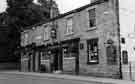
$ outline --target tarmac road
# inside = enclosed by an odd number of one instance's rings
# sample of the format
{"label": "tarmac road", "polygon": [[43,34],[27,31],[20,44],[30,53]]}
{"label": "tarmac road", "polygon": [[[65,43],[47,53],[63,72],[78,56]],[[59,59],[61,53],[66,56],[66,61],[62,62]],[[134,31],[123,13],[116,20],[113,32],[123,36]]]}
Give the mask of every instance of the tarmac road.
{"label": "tarmac road", "polygon": [[70,80],[66,79],[68,80],[65,79],[62,79],[48,78],[36,76],[23,75],[13,74],[6,74],[2,73],[1,75],[0,73],[0,84],[104,84],[102,83],[98,83],[92,82],[82,81]]}

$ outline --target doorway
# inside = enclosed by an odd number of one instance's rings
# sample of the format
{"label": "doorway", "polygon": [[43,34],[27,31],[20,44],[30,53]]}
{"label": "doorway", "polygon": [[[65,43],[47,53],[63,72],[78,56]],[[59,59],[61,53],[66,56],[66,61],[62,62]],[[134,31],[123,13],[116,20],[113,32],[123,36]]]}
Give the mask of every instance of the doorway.
{"label": "doorway", "polygon": [[59,61],[58,57],[59,59],[58,54],[58,49],[55,49],[53,53],[54,60],[53,63],[54,67],[53,65],[54,69],[54,71],[57,71],[59,68],[58,69],[59,65]]}

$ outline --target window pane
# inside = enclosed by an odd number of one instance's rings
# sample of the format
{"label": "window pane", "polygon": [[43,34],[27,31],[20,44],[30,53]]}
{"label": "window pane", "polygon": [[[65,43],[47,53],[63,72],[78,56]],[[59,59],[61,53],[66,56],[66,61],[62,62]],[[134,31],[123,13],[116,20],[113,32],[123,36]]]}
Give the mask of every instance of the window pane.
{"label": "window pane", "polygon": [[95,8],[90,10],[89,11],[89,26],[92,27],[96,26],[96,17]]}
{"label": "window pane", "polygon": [[124,44],[125,44],[125,38],[123,38],[125,37],[121,38],[121,43]]}
{"label": "window pane", "polygon": [[87,41],[88,49],[88,63],[98,63],[98,39],[92,39]]}
{"label": "window pane", "polygon": [[89,11],[89,15],[90,19],[95,19],[95,8],[90,10]]}
{"label": "window pane", "polygon": [[63,48],[63,55],[64,57],[68,57],[68,48]]}
{"label": "window pane", "polygon": [[122,51],[123,60],[123,64],[128,64],[128,52],[126,51]]}
{"label": "window pane", "polygon": [[73,31],[72,24],[73,26],[72,18],[68,18],[67,21],[67,25],[66,23],[67,27],[66,31],[67,29],[67,33],[72,33]]}
{"label": "window pane", "polygon": [[44,30],[44,40],[48,40],[49,38],[49,28],[47,26]]}
{"label": "window pane", "polygon": [[66,45],[63,49],[63,57],[67,58],[71,57],[75,57],[76,56],[78,52],[77,53],[78,49],[77,47],[79,46],[75,45],[78,43],[74,42],[68,42],[70,43],[66,43]]}
{"label": "window pane", "polygon": [[42,52],[40,53],[41,55],[41,60],[49,60],[49,55],[47,54],[47,50],[46,52]]}

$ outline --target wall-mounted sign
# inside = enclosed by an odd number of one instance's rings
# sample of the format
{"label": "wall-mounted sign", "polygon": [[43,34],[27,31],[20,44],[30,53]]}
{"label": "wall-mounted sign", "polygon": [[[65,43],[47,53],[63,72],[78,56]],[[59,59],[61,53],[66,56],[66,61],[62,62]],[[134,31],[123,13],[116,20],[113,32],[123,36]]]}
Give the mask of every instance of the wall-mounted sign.
{"label": "wall-mounted sign", "polygon": [[39,36],[35,37],[36,40],[38,40],[42,39],[42,36]]}
{"label": "wall-mounted sign", "polygon": [[84,44],[82,43],[80,43],[80,49],[83,49],[84,48]]}

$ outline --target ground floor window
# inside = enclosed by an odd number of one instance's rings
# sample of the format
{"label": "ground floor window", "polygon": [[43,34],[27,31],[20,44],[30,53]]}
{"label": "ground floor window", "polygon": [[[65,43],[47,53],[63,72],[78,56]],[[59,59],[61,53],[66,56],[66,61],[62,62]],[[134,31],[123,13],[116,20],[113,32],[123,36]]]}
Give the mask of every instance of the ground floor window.
{"label": "ground floor window", "polygon": [[128,52],[125,50],[123,51],[122,52],[123,64],[128,64]]}
{"label": "ground floor window", "polygon": [[66,58],[70,58],[75,57],[75,56],[78,52],[77,53],[78,49],[78,43],[76,42],[71,42],[67,43],[65,47],[64,46],[62,50],[63,52],[63,57]]}
{"label": "ground floor window", "polygon": [[44,52],[40,52],[41,58],[41,60],[49,60],[49,56],[47,51],[42,51]]}
{"label": "ground floor window", "polygon": [[65,58],[70,57],[69,53],[69,49],[70,48],[67,47],[63,48],[63,57]]}
{"label": "ground floor window", "polygon": [[99,62],[98,57],[98,39],[96,37],[95,39],[91,39],[87,41],[87,46],[88,58],[87,63],[90,64],[97,64]]}

